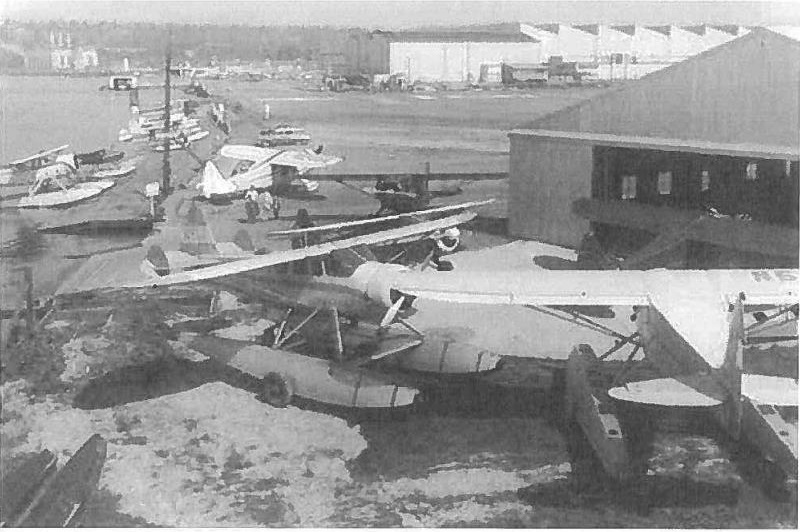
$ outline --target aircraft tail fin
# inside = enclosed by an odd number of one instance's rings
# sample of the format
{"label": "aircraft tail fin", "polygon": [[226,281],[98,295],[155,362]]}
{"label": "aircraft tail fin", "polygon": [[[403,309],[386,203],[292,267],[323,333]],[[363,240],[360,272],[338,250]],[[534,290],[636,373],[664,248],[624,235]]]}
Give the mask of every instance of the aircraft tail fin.
{"label": "aircraft tail fin", "polygon": [[213,162],[209,161],[204,168],[202,180],[198,187],[206,198],[208,198],[215,194],[228,194],[236,191],[236,185],[225,179],[222,175],[219,170]]}

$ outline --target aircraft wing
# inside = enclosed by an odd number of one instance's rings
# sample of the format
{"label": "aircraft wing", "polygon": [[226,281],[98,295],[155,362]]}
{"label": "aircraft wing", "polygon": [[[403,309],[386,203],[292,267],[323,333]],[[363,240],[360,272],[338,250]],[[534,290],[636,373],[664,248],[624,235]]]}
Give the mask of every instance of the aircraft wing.
{"label": "aircraft wing", "polygon": [[106,288],[130,288],[163,286],[207,280],[248,272],[271,266],[288,263],[310,257],[322,256],[338,249],[345,249],[357,246],[391,242],[413,237],[420,237],[438,230],[455,226],[474,218],[476,214],[467,212],[441,219],[345,239],[336,240],[300,249],[279,251],[192,270],[179,272],[163,276],[156,275],[152,270],[142,266],[145,252],[141,249],[127,250],[121,252],[96,256],[85,264],[58,289],[57,294],[73,293]]}
{"label": "aircraft wing", "polygon": [[281,150],[244,145],[224,145],[220,150],[219,154],[222,156],[234,159],[244,160],[256,162],[273,157],[279,154]]}
{"label": "aircraft wing", "polygon": [[46,157],[60,152],[64,150],[69,147],[69,143],[61,146],[47,150],[41,151],[29,156],[7,163],[11,166],[15,166],[18,165],[25,164],[34,160]]}
{"label": "aircraft wing", "polygon": [[720,302],[724,296],[745,295],[745,305],[789,305],[798,303],[798,270],[657,270],[635,271],[613,270],[533,270],[527,271],[504,271],[500,270],[459,272],[440,272],[434,275],[410,271],[398,279],[395,289],[420,297],[451,302],[526,305],[611,305],[677,305],[692,306],[697,299],[713,293]]}
{"label": "aircraft wing", "polygon": [[798,383],[796,379],[784,377],[771,376],[751,374],[742,374],[741,389],[742,395],[763,404],[767,404],[779,406],[798,406]]}
{"label": "aircraft wing", "polygon": [[269,160],[269,164],[295,167],[302,174],[312,169],[330,166],[341,162],[343,159],[339,157],[314,153],[312,150],[285,150],[276,155]]}
{"label": "aircraft wing", "polygon": [[492,203],[494,199],[470,202],[454,205],[416,211],[394,215],[352,221],[313,227],[270,232],[267,236],[286,236],[298,234],[304,234],[316,232],[332,231],[342,229],[361,226],[419,216],[426,216],[432,214],[437,214],[477,207]]}
{"label": "aircraft wing", "polygon": [[429,273],[421,272],[408,272],[399,277],[394,288],[410,295],[449,302],[503,305],[568,305],[572,306],[591,305],[648,305],[645,278],[641,272],[613,271],[547,271],[533,270],[527,271],[462,271]]}
{"label": "aircraft wing", "polygon": [[327,155],[317,154],[310,150],[291,150],[266,148],[244,145],[224,145],[218,153],[222,156],[234,159],[251,161],[259,163],[268,163],[272,165],[288,166],[297,168],[300,173],[304,173],[311,169],[329,166],[341,162],[343,158]]}
{"label": "aircraft wing", "polygon": [[798,270],[711,270],[583,271],[533,270],[507,272],[498,271],[438,272],[435,276],[417,272],[410,272],[399,275],[394,288],[402,293],[418,297],[458,303],[503,304],[542,306],[565,305],[576,307],[599,305],[618,306],[654,306],[675,330],[714,368],[723,366],[731,327],[729,305],[742,296],[746,305],[794,305],[798,303]]}

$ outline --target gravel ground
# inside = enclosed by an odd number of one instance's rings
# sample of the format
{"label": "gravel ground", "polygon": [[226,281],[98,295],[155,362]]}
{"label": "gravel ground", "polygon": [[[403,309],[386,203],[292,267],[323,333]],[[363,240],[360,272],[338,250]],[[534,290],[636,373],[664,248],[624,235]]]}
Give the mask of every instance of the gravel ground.
{"label": "gravel ground", "polygon": [[198,304],[172,303],[156,298],[133,302],[115,310],[55,312],[46,325],[49,351],[31,359],[31,350],[3,354],[2,414],[0,460],[5,470],[26,454],[48,448],[63,462],[94,432],[109,440],[109,452],[97,494],[80,519],[83,526],[115,526],[446,527],[599,527],[795,527],[797,505],[769,500],[745,478],[713,437],[660,433],[650,460],[646,510],[635,492],[616,492],[602,481],[575,493],[570,454],[552,402],[526,393],[518,385],[505,389],[495,381],[472,381],[443,384],[420,405],[394,412],[352,412],[301,401],[281,410],[259,402],[247,386],[214,367],[180,358],[180,339],[163,324],[179,310],[192,317]]}

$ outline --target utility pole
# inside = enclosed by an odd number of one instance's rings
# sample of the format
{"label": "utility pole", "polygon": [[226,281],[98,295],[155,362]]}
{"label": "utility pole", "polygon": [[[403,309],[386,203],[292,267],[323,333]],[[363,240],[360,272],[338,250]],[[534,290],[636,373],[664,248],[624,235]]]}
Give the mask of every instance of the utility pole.
{"label": "utility pole", "polygon": [[162,172],[162,187],[161,191],[163,198],[169,194],[171,189],[170,184],[171,175],[170,160],[171,126],[171,84],[170,79],[172,44],[171,40],[172,34],[171,28],[168,33],[168,37],[165,64],[164,123],[164,134],[165,132]]}

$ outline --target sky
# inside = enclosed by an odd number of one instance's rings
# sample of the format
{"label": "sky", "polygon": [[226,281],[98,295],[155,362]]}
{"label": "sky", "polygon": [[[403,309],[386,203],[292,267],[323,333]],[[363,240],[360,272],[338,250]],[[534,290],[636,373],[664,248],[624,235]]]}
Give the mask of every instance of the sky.
{"label": "sky", "polygon": [[666,0],[656,1],[634,0],[601,1],[451,0],[296,0],[292,1],[276,0],[247,1],[233,0],[81,0],[0,0],[0,17],[13,20],[104,20],[158,22],[266,25],[328,25],[340,27],[360,27],[372,29],[397,29],[438,25],[461,25],[500,22],[526,22],[675,24],[684,25],[700,23],[754,25],[800,25],[800,0],[770,1],[698,1]]}

